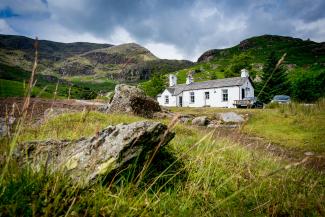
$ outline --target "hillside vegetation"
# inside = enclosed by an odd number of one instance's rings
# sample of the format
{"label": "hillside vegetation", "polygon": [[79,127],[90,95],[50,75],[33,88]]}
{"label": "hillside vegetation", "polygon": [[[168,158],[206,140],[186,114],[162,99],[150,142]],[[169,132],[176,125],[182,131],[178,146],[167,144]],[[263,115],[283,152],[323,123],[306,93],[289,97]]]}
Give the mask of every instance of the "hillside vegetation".
{"label": "hillside vegetation", "polygon": [[[288,82],[288,92],[295,99],[301,101],[314,101],[325,95],[325,63],[325,42],[319,43],[311,41],[288,37],[269,35],[263,35],[246,39],[239,44],[233,47],[224,49],[216,49],[210,50],[202,54],[195,65],[188,68],[173,72],[178,77],[178,83],[185,83],[186,77],[190,72],[193,76],[196,82],[230,77],[240,76],[240,70],[244,68],[250,70],[250,75],[254,80],[257,85],[256,94],[260,89],[258,83],[261,79],[265,64],[273,51],[275,55],[279,60],[282,55],[286,53],[286,56],[282,65],[285,71]],[[150,92],[160,92],[151,90],[154,85],[150,85],[150,81],[143,86],[149,86]],[[167,76],[162,78],[162,82],[167,87]]]}
{"label": "hillside vegetation", "polygon": [[[61,97],[67,97],[70,88],[70,97],[75,98],[90,99],[95,98],[99,95],[104,94],[113,90],[116,83],[122,82],[135,84],[141,80],[148,80],[153,74],[166,73],[188,67],[192,65],[191,61],[159,59],[148,50],[135,43],[124,44],[115,46],[108,44],[100,44],[80,42],[72,43],[62,43],[43,40],[39,40],[39,59],[37,72],[38,76],[36,86],[40,88],[46,88],[44,91],[53,95],[57,81],[59,81],[59,90],[57,94]],[[0,35],[0,78],[13,81],[25,82],[30,76],[34,55],[33,39],[21,36],[4,35]],[[7,92],[1,91],[0,97],[9,96],[21,96],[20,91],[15,91]],[[2,89],[12,90],[15,86],[20,89],[20,84],[13,82],[14,83],[2,82],[9,87],[3,86]]]}
{"label": "hillside vegetation", "polygon": [[[87,43],[83,42],[69,43],[62,43],[43,40],[39,40],[39,60],[38,73],[42,74],[55,76],[64,79],[64,77],[81,76],[81,77],[91,75],[95,81],[107,78],[125,82],[137,82],[141,80],[149,79],[152,73],[156,73],[160,70],[169,72],[188,67],[193,63],[188,61],[161,60],[155,56],[147,49],[137,44],[133,43],[118,45]],[[26,71],[30,71],[32,66],[32,61],[34,57],[34,48],[33,46],[34,40],[23,36],[0,35],[0,63],[9,66],[13,66],[21,68]]]}
{"label": "hillside vegetation", "polygon": [[[92,81],[77,80],[69,81],[55,77],[56,76],[48,75],[36,74],[36,81],[32,96],[33,97],[37,96],[40,97],[52,98],[56,94],[57,97],[69,98],[84,99],[91,99],[95,98],[99,92],[106,92],[111,91],[114,89],[116,82],[108,79],[102,81],[98,81],[95,83]],[[17,96],[24,96],[23,88],[29,81],[31,73],[20,68],[0,64],[0,77],[3,81],[0,91],[0,97]]]}

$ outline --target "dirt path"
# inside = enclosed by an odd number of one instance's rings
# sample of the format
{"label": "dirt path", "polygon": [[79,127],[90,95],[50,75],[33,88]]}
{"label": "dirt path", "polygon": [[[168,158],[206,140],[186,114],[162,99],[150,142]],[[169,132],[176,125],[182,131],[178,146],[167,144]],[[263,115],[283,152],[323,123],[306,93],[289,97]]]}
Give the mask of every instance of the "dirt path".
{"label": "dirt path", "polygon": [[300,150],[291,149],[285,148],[279,145],[280,144],[275,144],[268,140],[264,138],[258,137],[245,133],[241,132],[239,128],[235,128],[231,129],[227,128],[217,128],[214,134],[215,138],[220,138],[220,137],[228,139],[236,143],[240,144],[249,149],[259,150],[266,153],[270,153],[271,155],[279,157],[287,161],[292,162],[298,162],[302,160],[307,157],[308,157],[307,161],[304,164],[305,167],[316,169],[314,170],[320,171],[325,173],[325,156],[310,152],[304,152]]}

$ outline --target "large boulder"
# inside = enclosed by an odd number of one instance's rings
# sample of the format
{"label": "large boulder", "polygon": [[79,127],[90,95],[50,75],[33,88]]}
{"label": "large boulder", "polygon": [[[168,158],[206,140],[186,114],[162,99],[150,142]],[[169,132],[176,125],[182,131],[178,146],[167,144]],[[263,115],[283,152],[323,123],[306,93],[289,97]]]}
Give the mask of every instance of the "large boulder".
{"label": "large boulder", "polygon": [[224,113],[220,113],[217,115],[217,119],[218,118],[224,123],[240,123],[244,122],[244,118],[240,115],[234,112],[226,112]]}
{"label": "large boulder", "polygon": [[157,146],[161,147],[165,145],[174,137],[174,133],[168,131],[167,126],[158,122],[141,121],[129,124],[121,124],[114,126],[109,126],[90,138],[82,138],[76,141],[71,141],[67,140],[59,141],[54,140],[29,142],[18,145],[14,155],[20,164],[30,164],[34,169],[38,171],[45,166],[49,172],[61,171],[71,178],[72,182],[85,186],[101,177],[114,172],[123,167],[134,159],[138,159],[138,162],[143,162],[148,156]]}
{"label": "large boulder", "polygon": [[206,117],[208,116],[199,116],[201,117],[197,117],[192,120],[192,125],[202,126],[206,126],[209,122],[208,118]]}
{"label": "large boulder", "polygon": [[107,107],[106,112],[129,113],[131,113],[140,116],[147,117],[151,118],[155,112],[160,112],[161,108],[158,103],[158,102],[151,98],[146,96],[144,92],[138,88],[130,85],[120,84],[115,87],[115,93],[110,103]]}

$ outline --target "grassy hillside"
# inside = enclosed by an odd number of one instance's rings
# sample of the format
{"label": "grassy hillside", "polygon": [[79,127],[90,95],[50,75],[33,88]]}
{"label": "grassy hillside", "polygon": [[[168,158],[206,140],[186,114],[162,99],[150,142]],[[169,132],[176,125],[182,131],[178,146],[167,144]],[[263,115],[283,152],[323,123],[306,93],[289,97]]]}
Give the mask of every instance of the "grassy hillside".
{"label": "grassy hillside", "polygon": [[[56,87],[57,83],[58,86],[57,96],[67,98],[69,95],[69,88],[70,90],[70,98],[87,99],[91,99],[96,97],[99,91],[106,92],[112,91],[114,88],[116,83],[113,81],[107,79],[103,81],[95,83],[92,81],[68,81],[60,79],[54,76],[47,75],[37,74],[35,79],[36,81],[36,85],[34,89],[35,93],[31,96],[38,96],[39,91],[42,90],[40,97],[53,97]],[[30,77],[30,72],[21,69],[16,67],[12,67],[0,64],[0,79],[2,79],[0,97],[15,96],[23,96],[23,85],[29,81]]]}
{"label": "grassy hillside", "polygon": [[[27,85],[26,83],[16,81],[0,79],[0,97],[17,97],[15,96],[21,97],[25,96]],[[45,91],[44,91],[38,87],[34,87],[31,94],[34,97],[50,98],[54,96],[53,95]]]}
{"label": "grassy hillside", "polygon": [[[207,51],[200,56],[196,65],[187,69],[176,71],[177,76],[180,83],[184,83],[187,72],[194,72],[194,78],[198,81],[208,80],[212,79],[225,77],[225,73],[231,65],[237,62],[242,56],[247,57],[247,60],[250,65],[253,76],[260,73],[267,58],[273,50],[279,57],[286,53],[287,53],[284,64],[294,73],[297,70],[303,69],[304,70],[309,70],[312,66],[314,70],[324,70],[325,66],[325,43],[319,43],[311,41],[288,37],[269,35],[264,35],[262,36],[253,37],[243,41],[239,44],[233,47],[224,49],[215,49]],[[233,72],[238,74],[240,72]]]}
{"label": "grassy hillside", "polygon": [[[43,60],[53,61],[54,60],[62,60],[65,58],[75,55],[81,54],[92,50],[114,46],[109,44],[101,44],[82,42],[68,43],[64,43],[56,42],[45,40],[39,40],[39,45],[40,59]],[[34,39],[22,36],[10,35],[4,35],[0,34],[0,48],[5,50],[12,51],[16,51],[18,50],[26,54],[25,58],[28,59],[33,58],[34,49],[33,44],[34,46]]]}
{"label": "grassy hillside", "polygon": [[[39,40],[39,57],[38,72],[39,74],[56,76],[62,79],[69,78],[71,76],[84,76],[93,76],[95,80],[111,79],[124,82],[136,82],[149,79],[152,74],[159,73],[157,69],[168,72],[186,68],[192,65],[192,62],[186,61],[162,60],[156,57],[147,49],[137,44],[133,43],[124,44],[115,46],[107,44],[100,44],[80,42],[72,43],[61,43],[43,40]],[[0,63],[4,65],[22,68],[27,72],[31,69],[34,56],[34,50],[33,46],[34,40],[23,36],[0,35]]]}

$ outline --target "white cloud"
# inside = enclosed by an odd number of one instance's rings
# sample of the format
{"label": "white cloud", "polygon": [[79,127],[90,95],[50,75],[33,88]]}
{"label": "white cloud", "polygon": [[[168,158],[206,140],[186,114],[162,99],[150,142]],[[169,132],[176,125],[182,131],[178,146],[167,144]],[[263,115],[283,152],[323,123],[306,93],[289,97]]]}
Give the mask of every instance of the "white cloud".
{"label": "white cloud", "polygon": [[144,46],[148,49],[156,56],[163,59],[184,59],[184,57],[178,49],[173,45],[162,43],[157,43],[151,42],[144,45]]}
{"label": "white cloud", "polygon": [[113,31],[109,38],[110,43],[115,44],[120,44],[134,42],[136,41],[133,39],[128,31],[121,27],[115,27]]}
{"label": "white cloud", "polygon": [[3,34],[17,34],[6,21],[7,20],[1,19],[0,20],[0,33]]}
{"label": "white cloud", "polygon": [[325,41],[325,18],[321,19],[320,19],[313,22],[306,23],[301,20],[298,21],[294,23],[296,31],[300,38],[301,37],[305,39],[308,38],[315,41],[321,42]]}

